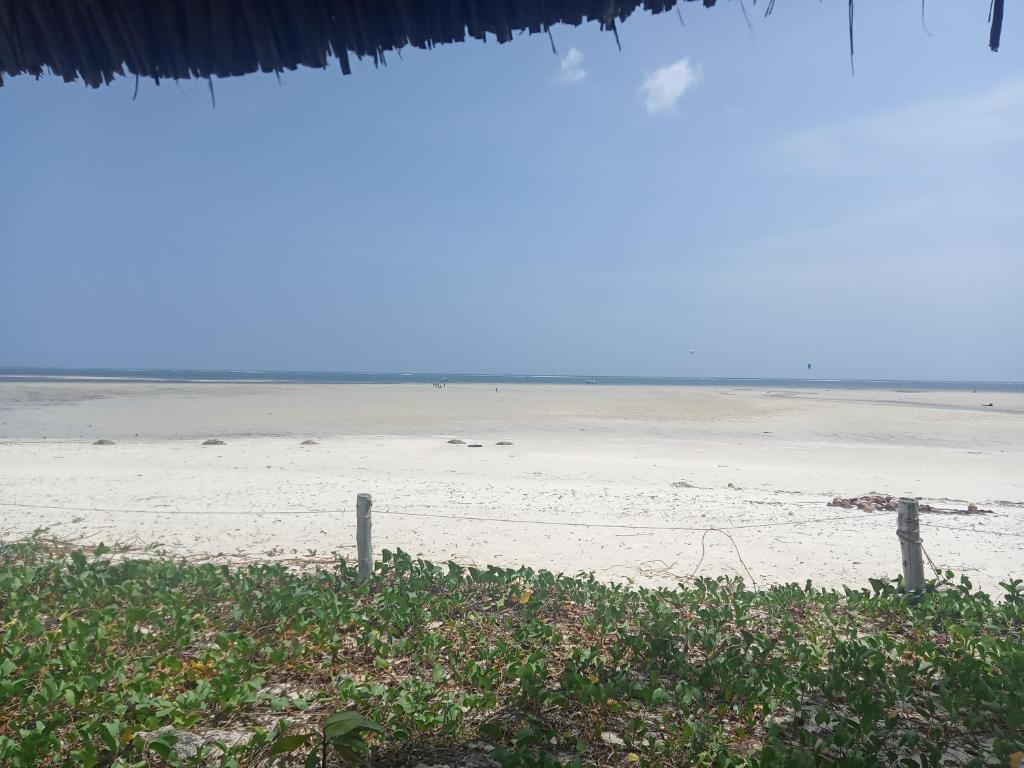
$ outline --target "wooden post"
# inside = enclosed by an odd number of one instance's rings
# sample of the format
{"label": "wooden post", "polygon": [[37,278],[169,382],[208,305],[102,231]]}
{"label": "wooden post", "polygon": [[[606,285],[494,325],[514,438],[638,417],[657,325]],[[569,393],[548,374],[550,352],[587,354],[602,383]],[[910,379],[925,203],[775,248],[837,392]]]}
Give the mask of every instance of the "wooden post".
{"label": "wooden post", "polygon": [[372,520],[371,515],[372,501],[371,494],[361,493],[357,495],[357,538],[358,560],[358,575],[361,580],[366,580],[372,575],[373,565],[372,540],[371,533]]}
{"label": "wooden post", "polygon": [[903,497],[899,499],[897,533],[901,544],[904,581],[904,588],[907,593],[919,592],[923,588],[924,576],[922,553],[922,542],[920,536],[919,511],[917,499]]}

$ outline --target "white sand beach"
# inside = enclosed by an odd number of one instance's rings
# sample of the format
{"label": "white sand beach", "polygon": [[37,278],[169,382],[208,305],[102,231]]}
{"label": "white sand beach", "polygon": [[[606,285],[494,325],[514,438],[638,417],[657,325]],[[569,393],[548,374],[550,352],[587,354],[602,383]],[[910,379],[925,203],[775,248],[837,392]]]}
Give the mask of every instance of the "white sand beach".
{"label": "white sand beach", "polygon": [[[826,506],[831,497],[877,492],[918,496],[937,506],[963,508],[973,502],[993,515],[922,515],[924,546],[938,566],[966,574],[979,588],[999,592],[998,581],[1024,573],[1024,392],[921,391],[730,387],[515,385],[399,385],[110,383],[0,382],[0,537],[10,540],[47,527],[52,535],[86,541],[160,543],[173,553],[286,555],[337,550],[354,555],[356,493],[374,495],[374,548],[400,548],[432,560],[542,568],[651,585],[670,585],[691,575],[745,574],[732,540],[711,527],[727,530],[758,586],[786,582],[865,586],[869,577],[897,575],[901,568],[894,513],[875,514]],[[224,440],[223,446],[201,446],[208,437]],[[482,445],[448,444],[449,438]],[[102,437],[115,445],[92,445]]]}

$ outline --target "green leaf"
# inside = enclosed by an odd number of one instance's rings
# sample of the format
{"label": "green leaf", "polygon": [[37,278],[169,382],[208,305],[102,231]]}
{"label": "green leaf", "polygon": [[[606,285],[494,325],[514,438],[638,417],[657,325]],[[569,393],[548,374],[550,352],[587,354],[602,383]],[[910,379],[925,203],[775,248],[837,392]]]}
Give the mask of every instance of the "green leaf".
{"label": "green leaf", "polygon": [[90,746],[83,751],[79,756],[81,762],[82,768],[93,768],[97,763],[97,758],[94,749]]}
{"label": "green leaf", "polygon": [[312,734],[292,734],[282,736],[275,741],[271,746],[270,751],[270,755],[276,755],[293,752],[306,744],[312,738]]}
{"label": "green leaf", "polygon": [[354,764],[359,762],[360,755],[366,753],[366,746],[360,741],[350,742],[343,740],[339,742],[332,743],[335,750],[342,758],[346,762]]}
{"label": "green leaf", "polygon": [[362,730],[369,730],[383,733],[383,729],[379,724],[365,719],[357,712],[350,710],[332,714],[325,721],[323,727],[323,734],[329,740],[333,741],[344,737],[352,733],[357,733]]}
{"label": "green leaf", "polygon": [[119,723],[116,722],[112,723],[103,723],[99,730],[99,734],[108,750],[113,751],[117,749],[119,741],[121,729]]}
{"label": "green leaf", "polygon": [[166,733],[149,743],[149,748],[162,758],[169,761],[173,748],[177,740],[176,736],[170,733]]}

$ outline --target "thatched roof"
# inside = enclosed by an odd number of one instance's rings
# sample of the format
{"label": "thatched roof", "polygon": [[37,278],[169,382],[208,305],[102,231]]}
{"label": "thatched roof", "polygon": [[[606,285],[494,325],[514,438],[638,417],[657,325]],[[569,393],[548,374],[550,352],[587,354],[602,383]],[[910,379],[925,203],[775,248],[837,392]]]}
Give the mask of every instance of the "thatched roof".
{"label": "thatched roof", "polygon": [[[79,78],[94,88],[124,74],[156,79],[243,75],[254,71],[277,72],[303,66],[323,68],[336,56],[344,73],[350,73],[350,56],[368,56],[381,63],[386,53],[410,45],[422,48],[491,35],[499,42],[508,42],[517,31],[542,32],[559,23],[577,25],[590,19],[609,31],[639,7],[657,13],[673,8],[678,0],[0,0],[0,86],[4,75],[29,74],[39,77],[48,70],[70,82]],[[992,0],[990,48],[998,50],[1004,0]],[[706,7],[715,6],[715,0],[701,0]],[[766,0],[767,13],[775,0]],[[848,0],[852,20],[853,0]]]}

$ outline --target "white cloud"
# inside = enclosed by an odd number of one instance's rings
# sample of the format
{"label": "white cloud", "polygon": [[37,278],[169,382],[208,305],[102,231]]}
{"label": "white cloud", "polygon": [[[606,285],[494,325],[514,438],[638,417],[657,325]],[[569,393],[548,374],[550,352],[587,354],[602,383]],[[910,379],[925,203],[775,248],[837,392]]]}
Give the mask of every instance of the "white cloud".
{"label": "white cloud", "polygon": [[1004,82],[978,94],[951,100],[911,103],[887,112],[816,127],[799,132],[777,147],[777,157],[789,168],[815,174],[858,177],[883,176],[890,180],[949,172],[966,168],[989,170],[1000,167],[1012,156],[1017,156],[1024,144],[1024,78]]}
{"label": "white cloud", "polygon": [[645,106],[648,113],[653,114],[671,110],[683,94],[694,86],[702,77],[701,67],[690,64],[689,58],[685,58],[668,66],[658,69],[649,75],[640,87],[645,99]]}
{"label": "white cloud", "polygon": [[583,59],[583,54],[577,48],[572,47],[561,61],[558,82],[564,85],[569,85],[579,83],[588,75],[582,65]]}

